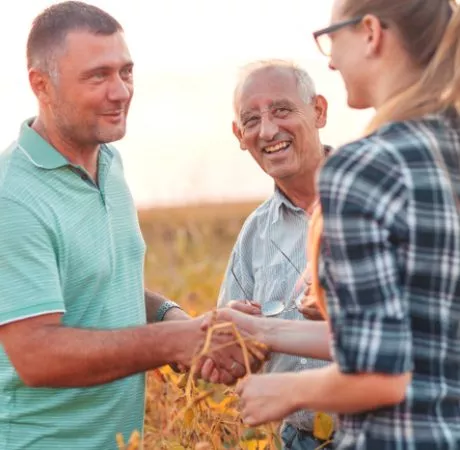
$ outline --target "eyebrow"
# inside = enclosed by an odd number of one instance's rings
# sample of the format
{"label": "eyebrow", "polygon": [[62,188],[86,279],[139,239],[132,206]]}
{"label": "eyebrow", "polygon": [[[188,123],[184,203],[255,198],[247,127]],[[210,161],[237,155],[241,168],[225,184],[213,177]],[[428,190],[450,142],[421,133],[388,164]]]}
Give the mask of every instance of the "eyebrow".
{"label": "eyebrow", "polygon": [[[83,78],[92,75],[93,73],[100,72],[110,72],[114,70],[114,66],[106,65],[99,65],[101,66],[96,66],[85,70],[82,74],[81,77]],[[134,63],[133,61],[129,61],[124,64],[123,64],[119,70],[122,69],[130,68],[134,67]]]}

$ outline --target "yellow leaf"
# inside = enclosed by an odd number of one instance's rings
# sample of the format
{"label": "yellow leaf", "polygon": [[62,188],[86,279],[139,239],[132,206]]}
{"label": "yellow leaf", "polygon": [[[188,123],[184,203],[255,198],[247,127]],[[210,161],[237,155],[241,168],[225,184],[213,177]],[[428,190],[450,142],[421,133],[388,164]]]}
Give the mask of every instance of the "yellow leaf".
{"label": "yellow leaf", "polygon": [[179,443],[175,442],[171,442],[168,446],[168,450],[187,450]]}
{"label": "yellow leaf", "polygon": [[268,440],[246,440],[248,441],[244,441],[240,442],[241,448],[245,450],[258,450],[265,449],[268,444]]}
{"label": "yellow leaf", "polygon": [[315,438],[326,441],[330,439],[333,433],[334,429],[334,423],[332,417],[329,415],[321,412],[315,413],[313,434]]}
{"label": "yellow leaf", "polygon": [[117,433],[116,435],[116,439],[117,445],[119,449],[120,450],[125,450],[125,445],[123,435],[121,433]]}
{"label": "yellow leaf", "polygon": [[185,411],[184,416],[184,424],[186,428],[191,428],[193,421],[195,415],[193,409],[189,408]]}

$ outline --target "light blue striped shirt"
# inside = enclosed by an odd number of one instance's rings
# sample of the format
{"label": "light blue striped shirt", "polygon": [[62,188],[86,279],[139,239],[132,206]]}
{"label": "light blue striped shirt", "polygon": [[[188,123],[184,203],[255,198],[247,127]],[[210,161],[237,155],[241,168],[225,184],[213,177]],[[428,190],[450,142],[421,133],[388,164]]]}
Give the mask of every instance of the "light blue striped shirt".
{"label": "light blue striped shirt", "polygon": [[[294,308],[295,285],[306,265],[306,238],[308,219],[304,210],[293,205],[282,193],[279,189],[275,188],[274,194],[251,214],[245,222],[234,246],[220,291],[217,307],[223,307],[231,300],[242,299],[246,296],[261,303],[276,300],[282,300],[287,307],[277,318],[300,320],[307,320]],[[273,353],[265,368],[266,372],[289,372],[322,367],[329,362],[277,353]],[[312,431],[314,414],[309,411],[301,411],[288,417],[285,421],[297,428]]]}

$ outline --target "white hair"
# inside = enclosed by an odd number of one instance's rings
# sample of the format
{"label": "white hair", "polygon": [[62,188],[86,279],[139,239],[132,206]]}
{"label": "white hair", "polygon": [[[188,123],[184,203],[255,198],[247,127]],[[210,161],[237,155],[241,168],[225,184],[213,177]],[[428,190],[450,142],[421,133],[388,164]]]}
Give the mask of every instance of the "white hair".
{"label": "white hair", "polygon": [[316,95],[316,91],[313,79],[311,77],[308,72],[291,61],[279,59],[270,59],[268,60],[261,60],[250,63],[243,67],[240,71],[237,84],[234,91],[233,103],[235,114],[237,113],[236,108],[239,94],[244,84],[250,76],[260,71],[268,69],[286,69],[292,72],[296,79],[300,97],[306,104],[310,103]]}

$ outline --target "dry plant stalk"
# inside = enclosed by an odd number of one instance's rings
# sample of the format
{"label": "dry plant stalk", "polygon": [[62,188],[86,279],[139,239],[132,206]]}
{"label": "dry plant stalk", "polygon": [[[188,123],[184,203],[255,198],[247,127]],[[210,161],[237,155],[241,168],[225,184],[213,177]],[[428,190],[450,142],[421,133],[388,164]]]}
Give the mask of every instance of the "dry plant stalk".
{"label": "dry plant stalk", "polygon": [[[243,337],[234,324],[230,322],[217,323],[217,312],[213,311],[208,329],[202,346],[196,351],[188,374],[179,376],[172,388],[166,378],[160,371],[154,371],[151,378],[156,382],[163,382],[167,401],[179,405],[185,401],[185,405],[172,411],[168,416],[164,425],[163,439],[159,442],[158,435],[153,448],[160,450],[219,450],[224,448],[222,441],[227,436],[237,437],[239,442],[233,441],[235,446],[225,448],[260,450],[272,450],[281,449],[281,443],[276,429],[273,424],[255,429],[245,427],[237,411],[232,410],[233,404],[237,402],[237,396],[227,388],[223,395],[223,400],[218,403],[224,406],[217,411],[212,409],[213,395],[220,393],[214,388],[197,386],[197,371],[200,360],[216,351],[221,350],[233,345],[238,345],[241,349],[247,375],[251,373],[250,355],[262,362],[266,359],[263,353],[267,350],[266,346],[248,337]],[[235,337],[230,342],[212,346],[215,334]],[[118,442],[120,450],[136,450],[143,447],[125,447],[123,442]],[[173,396],[168,392],[172,389],[176,391]],[[223,411],[228,417],[221,418]],[[182,418],[182,426],[178,427]],[[202,420],[198,422],[198,415]],[[167,442],[169,436],[172,440]],[[154,405],[158,405],[157,399]]]}

